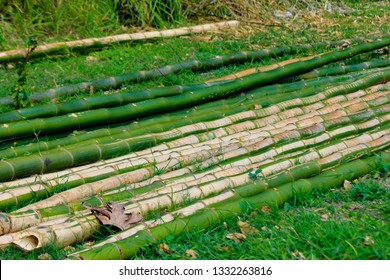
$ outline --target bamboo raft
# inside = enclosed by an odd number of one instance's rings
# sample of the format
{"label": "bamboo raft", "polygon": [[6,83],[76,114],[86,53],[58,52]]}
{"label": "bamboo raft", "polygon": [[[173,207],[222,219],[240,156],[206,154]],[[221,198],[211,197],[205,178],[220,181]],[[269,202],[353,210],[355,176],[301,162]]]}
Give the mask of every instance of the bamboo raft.
{"label": "bamboo raft", "polygon": [[[315,188],[331,188],[364,175],[390,161],[390,71],[388,58],[346,66],[334,65],[349,58],[374,51],[390,45],[390,36],[367,42],[360,39],[346,48],[302,58],[298,58],[262,68],[258,68],[195,85],[182,85],[94,97],[12,111],[0,115],[0,211],[0,248],[13,245],[28,252],[52,243],[60,248],[87,240],[103,227],[108,218],[115,214],[120,222],[112,224],[118,232],[91,247],[70,254],[67,259],[129,259],[146,246],[171,235],[178,236],[187,232],[204,229],[229,217],[245,213],[245,205],[260,208],[271,203],[279,206],[299,192],[308,192]],[[48,139],[34,143],[30,143],[37,131]],[[236,53],[231,60],[244,61],[248,57]],[[304,47],[309,48],[332,45],[326,42]],[[70,132],[86,128],[90,131],[74,134]],[[66,134],[51,139],[59,131]],[[220,66],[222,60],[218,58],[214,62]]]}

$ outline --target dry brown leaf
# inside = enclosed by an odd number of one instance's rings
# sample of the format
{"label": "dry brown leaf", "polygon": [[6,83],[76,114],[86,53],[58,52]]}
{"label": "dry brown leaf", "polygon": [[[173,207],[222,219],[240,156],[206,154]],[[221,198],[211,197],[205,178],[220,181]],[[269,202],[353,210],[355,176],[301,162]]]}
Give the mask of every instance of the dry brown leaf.
{"label": "dry brown leaf", "polygon": [[245,235],[250,234],[256,234],[260,232],[255,228],[256,227],[250,226],[248,223],[240,221],[239,220],[238,225],[240,228],[241,233]]}
{"label": "dry brown leaf", "polygon": [[328,221],[329,217],[328,214],[322,214],[321,216],[321,220],[324,221]]}
{"label": "dry brown leaf", "polygon": [[350,181],[346,180],[345,180],[343,184],[344,189],[347,190],[351,189],[352,187],[352,183]]}
{"label": "dry brown leaf", "polygon": [[98,58],[97,58],[93,56],[87,56],[86,59],[88,61],[98,61]]}
{"label": "dry brown leaf", "polygon": [[84,207],[92,211],[92,212],[100,221],[104,225],[108,225],[113,226],[121,230],[128,229],[131,225],[142,221],[142,217],[137,213],[124,213],[125,208],[121,205],[113,202],[109,202],[105,207],[106,208],[94,207],[84,205]]}
{"label": "dry brown leaf", "polygon": [[267,213],[272,212],[271,208],[268,206],[263,206],[262,205],[261,210],[263,213]]}
{"label": "dry brown leaf", "polygon": [[168,254],[172,253],[171,252],[170,249],[168,245],[164,243],[160,243],[159,245],[158,243],[158,250],[163,253]]}
{"label": "dry brown leaf", "polygon": [[230,247],[226,245],[220,245],[222,246],[218,246],[214,247],[219,251],[221,251],[225,252],[230,250]]}
{"label": "dry brown leaf", "polygon": [[371,236],[365,236],[364,241],[364,245],[369,246],[375,244],[375,243]]}
{"label": "dry brown leaf", "polygon": [[185,252],[187,257],[194,259],[198,257],[198,253],[195,251],[191,249],[187,249],[189,250],[185,250],[187,251]]}
{"label": "dry brown leaf", "polygon": [[226,235],[226,239],[227,238],[234,241],[234,242],[238,243],[242,242],[241,241],[246,239],[246,235],[245,235],[241,233],[229,233]]}
{"label": "dry brown leaf", "polygon": [[302,260],[306,259],[302,252],[300,252],[297,250],[293,252],[292,255],[296,258],[300,260]]}
{"label": "dry brown leaf", "polygon": [[41,260],[51,260],[53,259],[51,255],[47,253],[45,253],[43,254],[38,256],[38,259]]}

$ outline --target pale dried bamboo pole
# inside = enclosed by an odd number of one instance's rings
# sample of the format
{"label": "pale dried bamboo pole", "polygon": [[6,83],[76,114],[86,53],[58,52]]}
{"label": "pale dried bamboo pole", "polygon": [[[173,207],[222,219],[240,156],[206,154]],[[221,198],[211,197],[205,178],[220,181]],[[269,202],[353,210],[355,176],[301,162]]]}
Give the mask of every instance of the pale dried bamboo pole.
{"label": "pale dried bamboo pole", "polygon": [[13,235],[13,239],[12,243],[22,249],[29,251],[36,249],[48,244],[53,244],[57,246],[64,247],[68,245],[80,242],[88,238],[99,229],[100,225],[96,217],[91,215],[78,218],[74,217],[68,219],[63,223],[41,227],[34,229],[29,229],[21,231]]}
{"label": "pale dried bamboo pole", "polygon": [[[284,135],[283,138],[288,137],[297,138],[297,141],[283,145],[275,147],[272,146],[278,143],[274,139],[270,138],[262,148],[265,146],[269,147],[274,153],[266,152],[265,154],[274,157],[280,154],[285,153],[291,150],[306,148],[326,142],[341,135],[359,131],[365,129],[376,127],[381,124],[380,117],[363,123],[348,126],[344,128],[340,128],[333,131],[322,133],[313,138],[299,140],[299,136],[294,134],[290,135]],[[69,191],[66,191],[70,194],[66,196],[62,195],[55,195],[61,198],[50,198],[33,204],[21,209],[22,211],[47,207],[62,203],[66,204],[73,201],[80,199],[79,194],[80,187]],[[250,153],[251,149],[256,149],[258,146],[258,142],[250,146],[247,146],[238,150],[229,152],[224,155],[224,160],[235,158],[239,156],[245,155]],[[251,157],[247,158],[245,164],[253,164],[257,162],[251,161],[254,157],[263,161],[268,159],[262,153],[260,156]],[[93,186],[88,190],[87,195],[85,189],[82,189],[82,193],[84,193],[84,197],[92,195],[97,193]],[[165,196],[163,200],[157,202],[158,205],[165,205],[170,202],[172,203],[172,198]],[[318,128],[314,128],[312,132],[316,135],[324,130],[318,130]],[[194,195],[200,191],[196,189],[192,189],[189,191],[194,192]],[[390,114],[383,120],[388,121],[390,118]],[[216,161],[212,161],[212,166],[216,164]],[[363,136],[371,142],[372,139]],[[206,162],[206,168],[211,164]],[[242,185],[246,181],[241,181]],[[222,182],[227,182],[230,180],[226,180]],[[97,186],[101,188],[101,184]],[[384,132],[389,133],[389,130]],[[265,142],[262,139],[261,142]],[[103,191],[100,188],[99,191]]]}
{"label": "pale dried bamboo pole", "polygon": [[[30,187],[31,188],[35,191],[44,190],[41,188],[46,188],[46,186],[42,186],[44,187],[37,185],[33,186],[30,186],[26,188],[22,189],[18,189],[10,191],[5,194],[4,195],[8,197],[13,195],[14,196],[19,196],[23,194],[24,193],[31,191]],[[163,163],[159,165],[157,165],[157,169],[166,168],[170,168],[169,163],[171,162],[170,161],[167,163]],[[184,164],[188,164],[197,159],[192,157],[186,162],[184,159],[180,159]],[[269,134],[264,134],[261,136],[269,136]],[[252,139],[248,138],[250,139],[244,139],[247,141],[251,141]],[[271,129],[275,130],[275,127],[271,127]],[[320,121],[322,121],[321,117],[319,120]],[[240,140],[243,140],[242,136]],[[289,128],[288,126],[284,128]],[[283,136],[281,137],[287,137],[285,136],[281,135]],[[24,210],[25,210],[25,208],[21,208]],[[315,124],[317,121],[314,121]],[[141,175],[144,176],[145,176],[145,174]],[[357,108],[360,108],[358,107],[354,106]],[[238,146],[235,148],[239,148]],[[337,114],[336,117],[338,117]],[[291,120],[288,121],[291,122]],[[170,155],[171,157],[173,156],[171,155]],[[213,161],[214,163],[216,162],[214,161]],[[148,178],[150,176],[149,174]],[[195,153],[197,152],[196,150]],[[214,155],[216,154],[211,154]]]}
{"label": "pale dried bamboo pole", "polygon": [[[324,166],[329,168],[329,165],[334,166],[340,162],[340,157],[345,159],[349,152],[351,156],[350,159],[358,157],[364,154],[363,151],[375,151],[389,146],[390,140],[390,128],[386,131],[380,131],[370,135],[369,133],[343,141],[335,145],[324,149],[324,151],[318,150],[297,160],[286,160],[274,164],[265,168],[262,174],[266,178],[273,176],[279,172],[287,170],[294,167],[297,163],[301,164],[315,160],[318,160]],[[248,178],[248,174],[243,174],[237,176],[224,178],[198,187],[193,187],[189,190],[182,192],[171,193],[170,196],[160,196],[156,198],[152,198],[145,201],[139,201],[135,208],[125,202],[127,212],[144,211],[143,214],[146,215],[148,211],[166,206],[170,203],[182,203],[184,199],[188,198],[186,194],[191,194],[193,198],[197,196],[203,197],[214,193],[223,191],[230,187],[242,185],[249,182]],[[330,160],[325,157],[333,156],[336,152],[339,155],[334,159]],[[356,155],[360,150],[360,154]]]}
{"label": "pale dried bamboo pole", "polygon": [[[228,199],[234,197],[234,190],[229,190],[215,196],[198,201],[188,206],[164,215],[157,219],[155,219],[144,221],[126,230],[120,232],[116,234],[110,236],[104,240],[91,246],[90,248],[94,248],[123,239],[129,236],[133,235],[142,230],[148,229],[155,226],[171,221],[179,215],[188,216],[194,213],[199,210],[207,208],[208,206]],[[72,253],[71,255],[75,255],[81,252],[88,250],[89,248]]]}
{"label": "pale dried bamboo pole", "polygon": [[[46,185],[44,185],[43,188],[44,190],[46,187]],[[35,187],[36,192],[38,190],[36,186]],[[10,194],[9,193],[5,194],[9,196]],[[20,190],[16,191],[20,193]],[[102,170],[99,170],[100,173]]]}
{"label": "pale dried bamboo pole", "polygon": [[[92,164],[84,167],[79,167],[59,172],[55,172],[43,175],[36,176],[26,179],[16,180],[12,182],[0,183],[0,190],[10,187],[24,184],[33,183],[36,181],[47,181],[51,178],[56,180],[62,176],[67,176],[70,174],[75,174],[79,170],[85,169],[94,166],[99,166],[99,164]],[[208,122],[210,129],[214,126],[214,127],[218,127],[224,123],[228,125],[238,120],[245,118],[245,115],[240,114],[236,114],[232,116],[230,121],[229,118],[225,118],[212,122]],[[258,116],[265,117],[268,115],[273,115],[276,113],[283,111],[284,106],[282,101],[282,106],[272,106],[266,109],[260,109],[260,111],[255,113]],[[108,160],[102,163],[114,162],[131,157],[139,157],[143,152],[138,152],[125,156],[123,156],[117,159]],[[374,92],[382,89],[384,86],[378,85],[366,90],[369,92]],[[165,145],[159,145],[158,148],[152,148],[151,150],[155,153],[162,150],[166,149]],[[186,126],[182,128],[182,132],[174,130],[172,133],[183,133],[183,131],[190,131],[190,126]],[[354,94],[348,94],[348,96],[354,96]],[[196,124],[198,125],[194,127],[199,127],[200,124]],[[98,171],[102,173],[102,169]]]}
{"label": "pale dried bamboo pole", "polygon": [[[239,26],[239,21],[232,20],[234,21],[229,21],[185,27],[159,31],[154,31],[134,33],[109,36],[98,38],[91,38],[72,41],[46,44],[37,46],[29,56],[29,59],[51,55],[65,54],[70,52],[79,51],[83,51],[90,48],[103,48],[103,47],[115,44],[126,43],[157,38],[168,38],[212,31],[225,29],[236,28]],[[29,48],[0,52],[0,63],[6,63],[16,61],[24,60],[29,52]]]}
{"label": "pale dried bamboo pole", "polygon": [[[14,192],[9,192],[5,195],[21,195],[23,192],[23,190],[19,189],[18,190],[14,190]],[[26,190],[26,187],[24,192],[29,191],[30,191],[30,188],[33,188],[34,191],[38,191],[39,186],[29,186]],[[161,165],[157,166],[158,169],[165,168],[169,168],[169,162],[165,164],[159,164]],[[190,158],[190,162],[194,160],[194,158]],[[271,127],[271,129],[276,129],[273,127]],[[319,119],[319,121],[322,121],[322,119]],[[315,124],[318,121],[314,121]],[[269,135],[264,135],[267,136]],[[243,139],[242,137],[241,140]],[[249,140],[251,140],[250,138]],[[144,174],[143,176],[145,176]],[[336,116],[337,118],[337,115]],[[290,121],[291,123],[291,120]],[[307,124],[307,121],[306,122]],[[313,121],[312,122],[313,124]],[[188,164],[188,161],[187,162]]]}
{"label": "pale dried bamboo pole", "polygon": [[[141,223],[137,224],[131,228],[127,230],[123,231],[118,235],[112,236],[101,244],[95,245],[96,246],[100,246],[116,240],[121,239],[136,233],[140,230],[161,224],[171,220],[175,215],[170,216],[170,214],[163,216],[164,218],[158,220],[154,220]],[[194,203],[193,205],[189,206],[177,211],[173,214],[179,213],[184,215],[193,213],[193,210],[197,211],[198,210],[205,208],[208,204],[203,201],[199,203]],[[229,191],[219,196],[216,196],[212,198],[214,202],[216,201],[220,202],[227,199],[231,198],[235,196],[235,191]],[[323,160],[323,162],[340,162],[341,158],[339,153]],[[63,246],[62,243],[57,240],[56,246]],[[363,145],[363,149],[367,149],[367,145]],[[341,152],[338,150],[333,148],[334,152]],[[34,236],[38,236],[40,235],[34,232]],[[388,138],[386,143],[388,147]],[[353,152],[356,154],[356,148]],[[25,249],[30,249],[28,248],[22,248]],[[31,231],[28,233],[31,234]],[[370,147],[371,149],[374,147]],[[27,234],[24,236],[28,236]],[[321,172],[321,170],[318,171]],[[148,204],[151,205],[151,203]]]}
{"label": "pale dried bamboo pole", "polygon": [[[38,225],[40,227],[44,227],[53,225],[57,224],[61,224],[65,222],[69,219],[68,215],[67,217],[57,218],[53,220],[44,221],[40,223],[35,226],[28,228],[33,230],[37,229]],[[13,232],[0,236],[0,249],[3,249],[11,245],[14,239],[14,237],[17,232]],[[2,231],[1,228],[0,231]]]}

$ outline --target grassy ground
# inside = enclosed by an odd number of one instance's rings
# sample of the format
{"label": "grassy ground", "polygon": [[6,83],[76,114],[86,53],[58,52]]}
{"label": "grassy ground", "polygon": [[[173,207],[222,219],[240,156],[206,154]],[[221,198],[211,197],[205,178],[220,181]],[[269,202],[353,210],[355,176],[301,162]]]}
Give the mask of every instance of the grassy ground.
{"label": "grassy ground", "polygon": [[[390,248],[389,208],[390,202],[389,171],[385,169],[338,189],[312,193],[295,197],[281,209],[266,207],[258,211],[250,211],[245,215],[228,220],[207,230],[188,234],[177,239],[169,237],[161,243],[146,248],[137,255],[136,259],[186,259],[190,258],[209,259],[390,259]],[[58,86],[93,80],[113,75],[154,68],[187,60],[202,59],[234,52],[279,46],[349,38],[371,35],[380,35],[390,31],[388,1],[345,1],[333,5],[333,12],[324,11],[324,1],[302,1],[313,4],[305,7],[283,2],[267,11],[268,17],[256,18],[247,11],[239,13],[231,6],[215,8],[214,15],[203,15],[208,19],[246,16],[240,29],[235,31],[149,42],[145,44],[125,45],[84,54],[71,54],[64,56],[37,60],[27,64],[27,87],[32,93]],[[39,43],[84,37],[109,35],[129,31],[131,27],[121,26],[120,18],[108,15],[104,23],[95,22],[91,12],[91,17],[84,19],[86,24],[95,27],[83,29],[76,26],[65,27],[58,23],[50,34],[44,34],[40,26],[47,21],[37,21],[36,37]],[[138,84],[130,84],[119,90],[125,90],[163,85],[196,83],[251,67],[270,64],[291,58],[289,55],[276,58],[226,67],[203,73],[183,71],[178,74]],[[25,253],[9,247],[0,253],[0,259],[61,259],[77,248],[89,245],[87,243],[63,249],[47,247],[35,252]],[[23,45],[24,37],[32,35],[31,23],[11,38],[9,34],[17,27],[1,22],[0,45],[4,50]],[[0,96],[8,96],[16,84],[18,77],[16,64],[0,66]],[[345,62],[350,63],[375,58],[375,53],[356,57]],[[96,6],[96,11],[111,11],[112,7]],[[228,238],[233,233],[244,233],[244,235],[235,235],[239,240]],[[179,24],[174,21],[165,24],[171,26]],[[284,17],[290,10],[293,16]],[[1,107],[2,112],[11,108]],[[305,56],[309,53],[302,53],[298,56]]]}

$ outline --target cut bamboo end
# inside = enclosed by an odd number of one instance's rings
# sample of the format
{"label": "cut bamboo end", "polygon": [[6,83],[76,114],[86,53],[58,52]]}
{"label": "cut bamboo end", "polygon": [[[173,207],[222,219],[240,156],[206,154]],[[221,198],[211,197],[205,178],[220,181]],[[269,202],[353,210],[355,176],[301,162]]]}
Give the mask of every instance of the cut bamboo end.
{"label": "cut bamboo end", "polygon": [[25,251],[31,251],[40,248],[45,244],[49,244],[50,238],[44,231],[30,230],[25,230],[15,234],[15,235],[13,239],[13,244],[14,244],[21,249]]}

